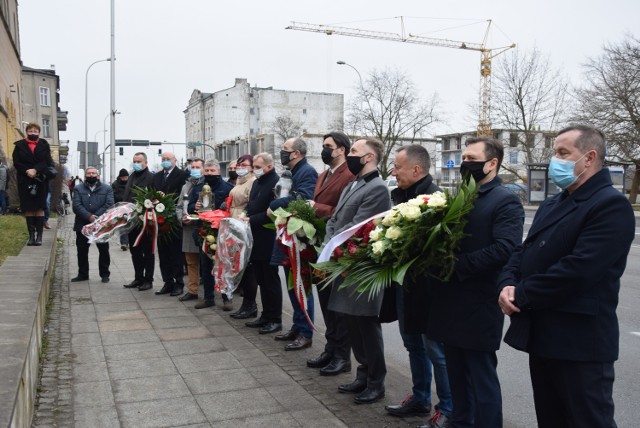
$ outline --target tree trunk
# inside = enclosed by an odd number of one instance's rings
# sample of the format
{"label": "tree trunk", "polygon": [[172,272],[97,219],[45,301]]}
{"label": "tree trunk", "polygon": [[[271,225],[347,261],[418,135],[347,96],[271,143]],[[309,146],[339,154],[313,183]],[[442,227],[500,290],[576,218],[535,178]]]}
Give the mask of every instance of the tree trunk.
{"label": "tree trunk", "polygon": [[640,186],[640,164],[635,164],[635,170],[634,174],[630,191],[630,196],[629,198],[631,203],[634,204],[636,203],[638,194],[638,190]]}

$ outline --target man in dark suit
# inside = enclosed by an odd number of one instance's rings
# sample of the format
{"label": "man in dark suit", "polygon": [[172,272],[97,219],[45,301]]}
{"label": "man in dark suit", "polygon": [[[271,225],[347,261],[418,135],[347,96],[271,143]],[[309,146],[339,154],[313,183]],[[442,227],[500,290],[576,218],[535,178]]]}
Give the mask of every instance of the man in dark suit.
{"label": "man in dark suit", "polygon": [[[175,234],[169,237],[164,237],[158,240],[158,246],[159,264],[164,285],[161,289],[155,292],[156,295],[170,294],[175,291],[174,295],[185,287],[183,279],[184,275],[183,263],[184,259],[182,252],[182,232],[179,228]],[[160,191],[167,195],[173,194],[179,204],[182,202],[180,192],[186,180],[187,176],[185,172],[176,166],[176,160],[175,155],[171,152],[163,152],[161,162],[162,170],[154,175],[153,186],[156,190]]]}
{"label": "man in dark suit", "polygon": [[[285,141],[280,152],[281,162],[283,166],[291,171],[292,181],[292,188],[287,196],[278,198],[271,202],[268,213],[271,215],[278,207],[286,208],[288,204],[299,196],[306,200],[312,199],[318,176],[317,171],[306,161],[307,146],[303,138],[291,138]],[[304,349],[312,345],[313,330],[307,321],[293,289],[288,292],[293,309],[293,324],[290,330],[283,334],[276,335],[274,339],[280,341],[287,341],[292,342],[284,346],[287,351],[294,351]],[[285,256],[279,245],[275,244],[271,262],[278,265],[284,260]],[[314,310],[313,299],[308,299],[307,313],[312,323],[314,319]],[[289,269],[285,268],[285,278],[289,276]]]}
{"label": "man in dark suit", "polygon": [[500,385],[497,374],[497,361],[496,352],[499,348],[503,325],[504,317],[497,304],[497,276],[515,248],[522,240],[524,216],[524,210],[517,196],[504,187],[497,174],[503,158],[504,151],[502,143],[490,137],[467,138],[460,169],[464,180],[472,175],[478,187],[478,194],[464,230],[466,237],[461,241],[455,271],[450,281],[445,283],[432,281],[430,288],[430,311],[427,329],[427,337],[444,343],[448,375],[453,401],[452,426],[498,428],[502,426],[502,401]]}
{"label": "man in dark suit", "polygon": [[[140,241],[138,246],[133,246],[141,230],[140,228],[136,228],[129,233],[130,250],[135,273],[135,277],[133,281],[123,286],[126,288],[136,288],[140,291],[144,291],[153,288],[153,282],[155,263],[155,256],[152,252],[152,245],[150,235],[144,236]],[[153,174],[147,169],[147,158],[145,152],[139,152],[134,154],[133,159],[133,172],[128,179],[123,196],[123,200],[127,202],[135,202],[135,195],[133,191],[134,187],[145,188],[149,188],[153,186]]]}
{"label": "man in dark suit", "polygon": [[499,303],[504,313],[512,318],[505,340],[511,346],[529,353],[529,362],[538,427],[615,427],[612,391],[614,379],[614,363],[619,353],[619,328],[616,313],[620,283],[635,231],[635,217],[628,199],[613,187],[608,169],[603,167],[605,156],[605,139],[601,131],[590,126],[578,125],[560,130],[554,145],[555,155],[549,163],[549,177],[563,192],[545,200],[538,210],[525,241],[512,256],[499,278]]}
{"label": "man in dark suit", "polygon": [[[320,175],[315,188],[313,199],[310,203],[316,210],[318,217],[325,219],[329,219],[335,210],[342,192],[355,178],[348,168],[346,162],[346,155],[350,150],[351,144],[348,137],[344,133],[338,132],[331,132],[323,137],[323,147],[321,155],[323,162],[330,167]],[[344,319],[341,313],[337,313],[328,309],[329,298],[331,294],[331,287],[323,287],[318,289],[318,296],[326,327],[325,336],[327,342],[321,356],[307,361],[307,366],[311,368],[320,368],[320,375],[327,376],[335,375],[351,370],[351,348],[348,338],[348,333]],[[314,299],[310,295],[310,300]]]}
{"label": "man in dark suit", "polygon": [[[429,299],[428,288],[429,279],[425,277],[413,278],[408,274],[402,287],[395,285],[385,291],[381,313],[381,322],[392,322],[398,319],[398,325],[404,346],[408,352],[412,379],[412,392],[401,404],[384,407],[389,414],[400,417],[429,415],[432,405],[431,382],[434,377],[439,401],[430,422],[439,427],[451,416],[452,404],[444,352],[444,345],[440,342],[430,340],[426,337]],[[442,190],[434,182],[430,173],[431,161],[428,151],[422,146],[415,144],[397,149],[392,176],[396,177],[398,187],[391,192],[392,202],[396,205],[406,202],[420,195],[431,194]]]}
{"label": "man in dark suit", "polygon": [[[386,368],[381,326],[378,319],[383,296],[382,293],[370,299],[357,293],[354,286],[340,289],[341,281],[336,281],[332,286],[328,309],[343,314],[354,356],[359,363],[355,381],[338,387],[340,392],[357,394],[354,400],[358,404],[375,402],[385,396],[384,381],[386,374]],[[388,189],[378,172],[377,166],[382,157],[384,145],[379,141],[371,138],[363,138],[354,143],[346,159],[348,168],[356,178],[342,193],[333,215],[327,224],[325,242],[329,241],[335,235],[375,215],[388,210],[391,205]]]}

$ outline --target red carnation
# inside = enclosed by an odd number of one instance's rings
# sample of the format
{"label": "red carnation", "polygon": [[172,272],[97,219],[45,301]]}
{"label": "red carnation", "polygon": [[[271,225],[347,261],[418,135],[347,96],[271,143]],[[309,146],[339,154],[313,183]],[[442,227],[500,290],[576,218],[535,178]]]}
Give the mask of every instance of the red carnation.
{"label": "red carnation", "polygon": [[339,247],[338,247],[334,250],[333,254],[334,258],[338,259],[342,257],[343,257],[344,254],[343,250]]}
{"label": "red carnation", "polygon": [[349,240],[347,243],[347,250],[350,255],[353,255],[357,253],[358,247],[353,241]]}

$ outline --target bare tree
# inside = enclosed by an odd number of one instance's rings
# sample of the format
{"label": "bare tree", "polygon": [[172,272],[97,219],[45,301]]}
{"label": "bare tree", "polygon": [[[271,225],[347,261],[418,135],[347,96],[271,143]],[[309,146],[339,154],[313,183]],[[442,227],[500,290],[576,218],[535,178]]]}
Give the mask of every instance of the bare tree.
{"label": "bare tree", "polygon": [[[492,122],[499,127],[517,131],[517,146],[525,155],[524,163],[536,163],[548,161],[552,153],[551,139],[536,137],[541,130],[554,131],[564,119],[564,109],[568,91],[568,84],[565,77],[551,66],[549,59],[535,48],[530,51],[515,50],[498,62],[493,76],[492,101]],[[526,182],[526,169],[510,167],[504,164],[504,168]]]}
{"label": "bare tree", "polygon": [[284,114],[277,116],[271,124],[271,131],[280,137],[285,141],[290,138],[300,136],[303,124],[301,121],[293,119],[291,116]]}
{"label": "bare tree", "polygon": [[389,158],[394,153],[394,149],[404,142],[412,143],[415,138],[422,137],[428,126],[437,121],[438,100],[435,95],[425,102],[421,100],[411,79],[404,73],[396,69],[387,69],[381,71],[377,70],[372,71],[367,79],[359,85],[355,98],[348,103],[345,128],[350,135],[363,136],[371,136],[380,139],[384,145],[384,152],[379,167],[382,177],[386,178],[390,173],[391,167]]}
{"label": "bare tree", "polygon": [[586,84],[575,91],[578,104],[577,113],[571,118],[576,121],[587,122],[601,129],[607,137],[608,149],[608,156],[616,160],[635,163],[635,172],[630,193],[630,201],[636,203],[640,181],[640,39],[628,34],[620,43],[605,45],[602,55],[594,59],[589,59],[584,66],[585,70]]}

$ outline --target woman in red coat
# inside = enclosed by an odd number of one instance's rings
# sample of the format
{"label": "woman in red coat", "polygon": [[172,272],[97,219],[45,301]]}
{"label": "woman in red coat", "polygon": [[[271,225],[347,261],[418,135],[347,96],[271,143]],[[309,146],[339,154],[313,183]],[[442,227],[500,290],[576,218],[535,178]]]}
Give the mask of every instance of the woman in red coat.
{"label": "woman in red coat", "polygon": [[25,214],[29,236],[28,245],[38,246],[42,244],[42,235],[44,223],[44,212],[48,190],[49,180],[47,173],[47,168],[55,166],[52,159],[49,145],[47,141],[39,138],[40,126],[35,123],[29,123],[26,128],[27,138],[16,142],[13,154],[13,164],[17,171],[17,182],[21,211]]}

